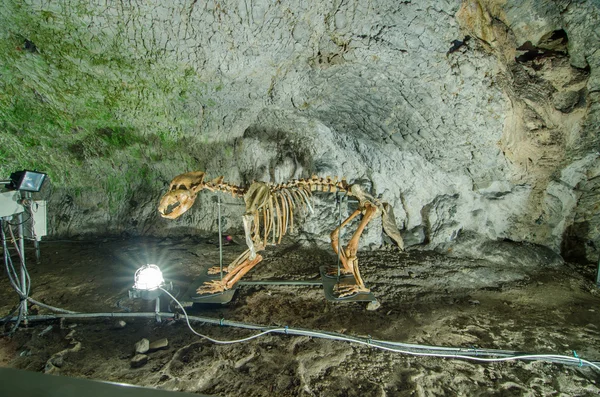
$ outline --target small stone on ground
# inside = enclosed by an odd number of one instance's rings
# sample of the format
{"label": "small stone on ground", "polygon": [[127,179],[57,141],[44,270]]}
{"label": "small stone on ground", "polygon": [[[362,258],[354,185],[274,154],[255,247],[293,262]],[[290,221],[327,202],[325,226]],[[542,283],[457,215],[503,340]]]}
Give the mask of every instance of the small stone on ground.
{"label": "small stone on ground", "polygon": [[144,354],[136,354],[132,359],[130,363],[132,368],[138,368],[144,366],[148,361],[148,356]]}
{"label": "small stone on ground", "polygon": [[149,351],[153,351],[161,349],[168,347],[168,342],[167,338],[163,338],[159,339],[150,343],[149,347]]}
{"label": "small stone on ground", "polygon": [[143,338],[135,344],[135,352],[139,354],[143,354],[149,351],[150,347],[150,343],[148,339],[144,338]]}

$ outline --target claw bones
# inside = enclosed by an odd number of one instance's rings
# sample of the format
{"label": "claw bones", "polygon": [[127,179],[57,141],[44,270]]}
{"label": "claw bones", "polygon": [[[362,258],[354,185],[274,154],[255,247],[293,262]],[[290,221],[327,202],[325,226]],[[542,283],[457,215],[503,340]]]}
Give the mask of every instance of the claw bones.
{"label": "claw bones", "polygon": [[[342,272],[353,276],[357,284],[338,286],[337,291],[340,297],[369,292],[360,274],[357,255],[359,240],[367,224],[377,216],[382,216],[383,231],[396,242],[400,249],[404,248],[403,241],[397,227],[391,206],[387,203],[379,200],[368,194],[358,184],[348,184],[345,178],[341,180],[314,176],[308,179],[299,179],[281,184],[271,184],[263,182],[253,182],[247,189],[242,187],[227,183],[220,177],[208,182],[204,182],[205,172],[197,171],[179,175],[173,179],[167,192],[162,198],[158,208],[159,213],[165,218],[176,219],[191,208],[199,192],[204,189],[214,192],[220,191],[230,194],[234,197],[243,197],[245,204],[245,212],[242,218],[247,249],[226,268],[226,274],[222,280],[216,280],[206,283],[196,291],[200,294],[214,294],[231,288],[264,258],[258,253],[264,250],[268,244],[280,244],[284,235],[294,230],[294,214],[296,209],[313,212],[310,197],[314,191],[333,193],[341,192],[358,200],[358,208],[330,234],[332,248],[339,257],[343,267]],[[362,215],[362,219],[346,246],[339,247],[339,234],[357,215]]]}

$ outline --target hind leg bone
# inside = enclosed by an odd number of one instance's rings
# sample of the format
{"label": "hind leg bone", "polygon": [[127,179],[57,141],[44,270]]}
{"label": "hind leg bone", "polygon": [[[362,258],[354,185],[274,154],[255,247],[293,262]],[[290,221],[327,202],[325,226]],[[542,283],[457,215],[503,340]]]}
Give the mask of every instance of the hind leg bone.
{"label": "hind leg bone", "polygon": [[[343,297],[356,294],[357,293],[368,293],[370,291],[365,285],[360,273],[358,265],[358,259],[356,255],[358,250],[358,244],[361,236],[366,226],[377,214],[377,207],[367,202],[363,207],[364,215],[358,227],[344,250],[345,267],[348,268],[355,278],[356,284],[354,285],[344,285],[338,286],[336,290],[339,294],[339,297]],[[359,207],[358,212],[361,212]]]}

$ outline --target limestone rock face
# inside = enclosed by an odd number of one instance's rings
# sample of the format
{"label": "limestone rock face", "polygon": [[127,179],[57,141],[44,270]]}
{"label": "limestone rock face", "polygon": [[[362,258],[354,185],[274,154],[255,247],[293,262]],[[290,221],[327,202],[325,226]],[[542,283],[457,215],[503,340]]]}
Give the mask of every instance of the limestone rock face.
{"label": "limestone rock face", "polygon": [[[596,28],[600,20],[597,2],[464,0],[275,2],[271,1],[170,2],[151,1],[82,6],[80,2],[66,0],[60,9],[44,2],[27,1],[32,19],[41,12],[57,31],[81,39],[76,55],[63,53],[16,21],[18,7],[8,7],[3,19],[23,29],[19,34],[37,45],[29,57],[55,63],[67,56],[84,59],[79,66],[99,82],[96,95],[106,101],[115,89],[120,94],[111,104],[112,130],[103,133],[86,126],[70,148],[82,170],[98,175],[112,167],[127,170],[138,164],[146,170],[140,177],[121,172],[126,181],[122,190],[112,189],[100,199],[101,184],[78,195],[58,185],[52,190],[50,216],[54,235],[71,235],[94,231],[162,234],[216,229],[216,206],[209,193],[203,194],[193,209],[176,221],[161,220],[154,210],[171,177],[186,171],[203,170],[212,178],[223,174],[229,182],[246,184],[254,180],[277,182],[313,174],[338,176],[359,182],[393,206],[397,222],[413,243],[446,250],[464,234],[484,240],[512,240],[540,244],[567,255],[595,259],[600,217],[596,212],[599,165],[598,149],[600,52]],[[303,238],[325,242],[339,215],[333,197],[319,196],[316,215],[307,216]],[[93,144],[92,137],[114,143],[116,125],[126,125],[139,138],[128,140],[115,152]],[[225,228],[241,228],[241,207],[224,207]],[[381,242],[380,231],[376,223],[366,233],[365,245]],[[43,80],[49,84],[70,78],[59,67]],[[67,32],[63,20],[75,21],[88,29]],[[34,69],[33,84],[47,71]],[[3,27],[11,38],[18,33]],[[142,159],[129,156],[135,149]],[[60,97],[66,107],[71,98]]]}
{"label": "limestone rock face", "polygon": [[597,200],[598,196],[595,178],[599,164],[598,145],[598,126],[600,122],[598,110],[598,84],[600,76],[597,51],[600,41],[597,35],[590,34],[600,20],[600,13],[597,3],[582,3],[581,9],[567,1],[547,2],[525,1],[520,2],[464,1],[456,17],[465,30],[480,40],[487,51],[497,57],[503,89],[510,102],[505,121],[503,134],[499,144],[505,157],[513,166],[511,180],[529,186],[531,191],[526,210],[512,226],[521,236],[521,240],[539,243],[549,246],[569,259],[597,259],[598,227]]}

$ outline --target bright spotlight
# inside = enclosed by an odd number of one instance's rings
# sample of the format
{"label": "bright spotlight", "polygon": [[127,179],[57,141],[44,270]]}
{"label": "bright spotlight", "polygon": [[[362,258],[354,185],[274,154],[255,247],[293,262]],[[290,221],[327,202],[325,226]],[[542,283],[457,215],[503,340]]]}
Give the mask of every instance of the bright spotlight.
{"label": "bright spotlight", "polygon": [[152,264],[148,264],[136,270],[135,277],[135,283],[133,287],[134,289],[142,291],[153,291],[158,289],[163,286],[165,282],[161,271],[156,265]]}
{"label": "bright spotlight", "polygon": [[10,183],[6,185],[6,188],[12,190],[17,190],[29,192],[39,192],[44,182],[47,175],[44,173],[33,171],[24,170],[22,171],[15,172],[10,175]]}

